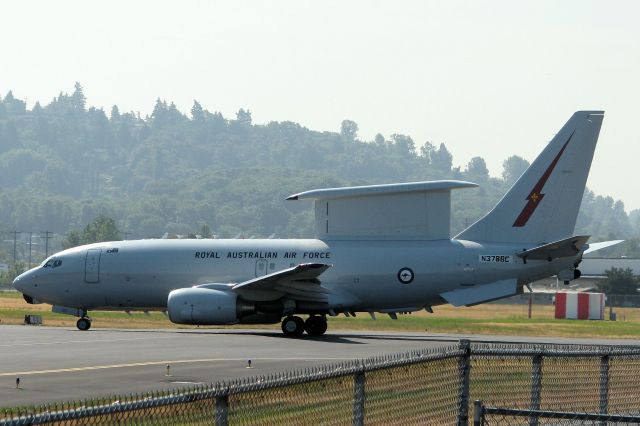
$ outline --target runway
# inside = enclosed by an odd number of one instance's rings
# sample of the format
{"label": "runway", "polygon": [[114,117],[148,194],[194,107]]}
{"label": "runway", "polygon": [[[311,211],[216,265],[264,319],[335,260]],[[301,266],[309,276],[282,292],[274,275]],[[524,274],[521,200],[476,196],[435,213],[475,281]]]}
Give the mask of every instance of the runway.
{"label": "runway", "polygon": [[[280,332],[264,330],[214,330],[210,329],[168,330],[119,330],[98,328],[85,332],[72,328],[16,326],[0,326],[0,407],[20,406],[59,401],[69,401],[92,397],[181,387],[251,376],[264,375],[363,358],[434,347],[454,345],[461,338],[485,342],[526,342],[539,343],[640,345],[640,340],[620,340],[510,337],[500,336],[474,336],[416,333],[376,332],[333,332],[321,338],[284,338]],[[20,388],[16,389],[16,377],[20,377]],[[166,364],[170,365],[170,376],[166,375]],[[247,360],[252,360],[252,368],[247,368]]]}

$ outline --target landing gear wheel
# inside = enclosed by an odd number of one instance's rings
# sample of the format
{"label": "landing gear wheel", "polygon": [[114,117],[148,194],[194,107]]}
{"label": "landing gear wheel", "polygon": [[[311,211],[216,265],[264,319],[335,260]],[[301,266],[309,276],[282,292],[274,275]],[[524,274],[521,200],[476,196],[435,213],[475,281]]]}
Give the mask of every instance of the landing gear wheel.
{"label": "landing gear wheel", "polygon": [[287,336],[301,336],[305,329],[305,324],[303,320],[299,317],[295,316],[287,316],[282,322],[281,326],[283,333]]}
{"label": "landing gear wheel", "polygon": [[90,329],[91,325],[91,320],[88,318],[84,317],[79,319],[78,320],[76,324],[78,329],[82,331],[86,331]]}
{"label": "landing gear wheel", "polygon": [[324,334],[327,330],[327,322],[323,317],[315,315],[311,315],[305,322],[304,327],[306,332],[311,336],[320,336]]}

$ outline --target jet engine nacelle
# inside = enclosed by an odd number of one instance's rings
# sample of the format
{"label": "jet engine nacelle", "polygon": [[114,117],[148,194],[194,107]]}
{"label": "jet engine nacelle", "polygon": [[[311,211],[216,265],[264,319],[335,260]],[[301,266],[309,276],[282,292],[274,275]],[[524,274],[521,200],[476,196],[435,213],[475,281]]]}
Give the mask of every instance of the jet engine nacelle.
{"label": "jet engine nacelle", "polygon": [[179,324],[210,325],[215,325],[234,324],[239,322],[237,304],[237,294],[231,292],[214,289],[198,288],[185,288],[170,291],[167,304],[169,317],[172,322]]}
{"label": "jet engine nacelle", "polygon": [[557,275],[558,278],[561,282],[562,280],[565,285],[568,285],[572,280],[577,279],[581,277],[581,271],[578,269],[570,268],[572,269],[567,269],[559,272]]}

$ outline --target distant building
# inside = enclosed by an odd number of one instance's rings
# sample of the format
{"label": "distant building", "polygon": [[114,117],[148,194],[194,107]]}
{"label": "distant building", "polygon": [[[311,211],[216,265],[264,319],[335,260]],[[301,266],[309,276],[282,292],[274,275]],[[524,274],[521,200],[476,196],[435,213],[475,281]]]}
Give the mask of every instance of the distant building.
{"label": "distant building", "polygon": [[630,268],[633,272],[634,275],[640,275],[640,259],[626,258],[613,258],[609,259],[603,258],[584,258],[579,267],[583,277],[601,277],[605,276],[605,271],[614,267],[616,268],[623,269]]}

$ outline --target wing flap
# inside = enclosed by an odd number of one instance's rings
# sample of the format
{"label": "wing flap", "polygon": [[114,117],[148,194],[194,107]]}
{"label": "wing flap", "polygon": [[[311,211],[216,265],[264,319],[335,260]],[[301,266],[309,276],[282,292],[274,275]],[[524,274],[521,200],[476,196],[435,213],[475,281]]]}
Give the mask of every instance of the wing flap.
{"label": "wing flap", "polygon": [[318,285],[317,277],[332,266],[331,265],[318,263],[308,263],[306,264],[301,264],[270,274],[236,284],[232,288],[233,290],[248,289],[269,289],[274,287],[277,282],[282,281],[298,281]]}

